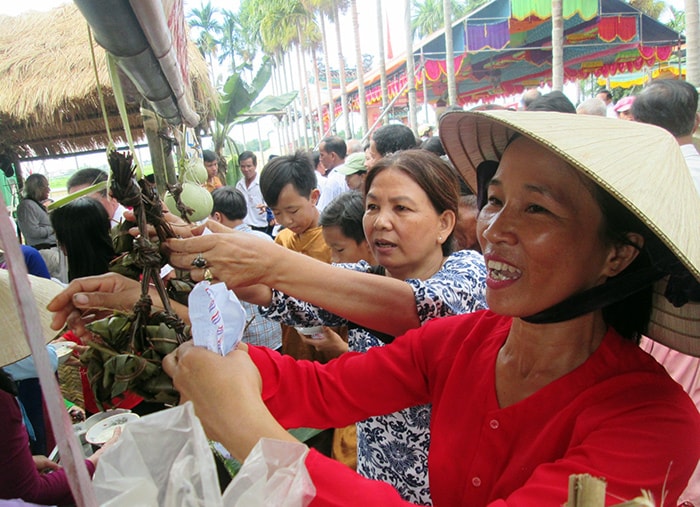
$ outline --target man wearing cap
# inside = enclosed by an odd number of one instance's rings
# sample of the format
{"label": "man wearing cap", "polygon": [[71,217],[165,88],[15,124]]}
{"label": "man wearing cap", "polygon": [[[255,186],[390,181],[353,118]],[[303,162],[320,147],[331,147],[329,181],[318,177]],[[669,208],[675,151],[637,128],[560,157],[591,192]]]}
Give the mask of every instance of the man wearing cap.
{"label": "man wearing cap", "polygon": [[320,196],[317,205],[318,210],[321,211],[336,197],[342,193],[349,190],[343,175],[336,170],[344,164],[347,153],[347,146],[344,140],[337,136],[331,136],[323,139],[320,144],[319,149],[321,162],[326,171],[325,175],[326,181],[323,187],[323,191]]}
{"label": "man wearing cap", "polygon": [[367,169],[364,164],[365,162],[365,153],[353,153],[348,156],[345,161],[345,164],[336,169],[339,173],[345,176],[346,183],[350,190],[364,192],[364,183],[367,172]]}
{"label": "man wearing cap", "polygon": [[634,120],[631,110],[636,97],[633,96],[621,98],[613,108],[619,119],[630,121]]}

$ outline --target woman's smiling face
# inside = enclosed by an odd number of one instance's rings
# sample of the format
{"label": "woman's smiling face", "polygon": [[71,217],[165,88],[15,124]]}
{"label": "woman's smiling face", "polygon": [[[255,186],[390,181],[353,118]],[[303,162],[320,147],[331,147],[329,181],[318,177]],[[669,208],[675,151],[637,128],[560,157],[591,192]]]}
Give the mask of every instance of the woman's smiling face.
{"label": "woman's smiling face", "polygon": [[605,244],[601,236],[603,217],[599,206],[591,192],[575,169],[546,149],[525,138],[518,138],[508,147],[488,188],[488,201],[480,213],[477,225],[477,231],[488,269],[487,286],[487,301],[490,308],[497,313],[521,317],[531,315],[562,301],[568,297],[605,281],[605,264],[612,247]]}

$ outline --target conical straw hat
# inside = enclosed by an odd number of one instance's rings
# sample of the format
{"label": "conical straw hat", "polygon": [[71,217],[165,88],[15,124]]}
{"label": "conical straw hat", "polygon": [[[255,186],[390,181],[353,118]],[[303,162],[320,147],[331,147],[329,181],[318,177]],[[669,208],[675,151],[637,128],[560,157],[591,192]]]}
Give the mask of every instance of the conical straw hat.
{"label": "conical straw hat", "polygon": [[[700,199],[683,156],[675,139],[663,129],[650,125],[594,116],[546,112],[485,111],[481,112],[450,112],[441,117],[439,133],[447,154],[472,189],[476,190],[476,167],[485,160],[499,161],[512,135],[518,133],[535,141],[565,160],[617,199],[648,226],[696,279],[700,282]],[[700,356],[700,302],[691,302],[677,309],[663,297],[666,279],[655,284],[653,309],[648,333],[653,339],[682,352]]]}
{"label": "conical straw hat", "polygon": [[[9,274],[8,270],[0,269],[0,328],[2,335],[0,342],[0,367],[13,363],[30,355],[31,351],[28,344],[16,310],[15,302],[12,293]],[[32,292],[38,308],[39,318],[45,341],[50,341],[56,333],[49,327],[53,316],[46,308],[47,304],[62,290],[62,285],[52,280],[29,275]]]}

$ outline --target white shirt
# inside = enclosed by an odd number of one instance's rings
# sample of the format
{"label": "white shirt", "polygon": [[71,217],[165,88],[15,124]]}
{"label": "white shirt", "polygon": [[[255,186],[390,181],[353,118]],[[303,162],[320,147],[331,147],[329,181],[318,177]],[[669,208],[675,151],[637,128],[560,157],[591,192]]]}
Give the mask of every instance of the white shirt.
{"label": "white shirt", "polygon": [[261,212],[260,205],[266,205],[261,193],[259,181],[260,176],[257,172],[255,178],[250,186],[246,186],[245,177],[237,182],[235,188],[241,192],[246,199],[247,209],[247,214],[244,219],[244,223],[253,227],[268,227],[267,216],[265,212]]}
{"label": "white shirt", "polygon": [[696,188],[699,194],[700,192],[700,154],[693,144],[687,144],[679,146],[686,161]]}
{"label": "white shirt", "polygon": [[343,193],[349,191],[349,188],[345,180],[345,176],[337,172],[337,167],[334,167],[326,176],[326,181],[322,188],[320,188],[321,194],[317,206],[318,209],[321,213],[325,207],[338,196]]}
{"label": "white shirt", "polygon": [[110,220],[111,227],[114,227],[120,224],[123,219],[124,212],[128,209],[119,203],[113,214]]}

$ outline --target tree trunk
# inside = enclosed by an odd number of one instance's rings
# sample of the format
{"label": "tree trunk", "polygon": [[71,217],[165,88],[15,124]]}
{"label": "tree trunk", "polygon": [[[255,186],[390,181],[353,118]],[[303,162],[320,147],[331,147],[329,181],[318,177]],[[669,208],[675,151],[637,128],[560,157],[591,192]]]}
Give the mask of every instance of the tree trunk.
{"label": "tree trunk", "polygon": [[321,95],[320,77],[317,62],[317,52],[314,48],[312,52],[313,56],[313,62],[314,76],[316,87],[316,103],[317,111],[318,131],[319,135],[317,144],[320,144],[320,140],[324,137],[323,110],[323,103]]}
{"label": "tree trunk", "polygon": [[355,52],[357,69],[358,91],[359,108],[361,119],[361,134],[357,137],[361,138],[368,130],[368,123],[366,97],[366,93],[364,81],[364,71],[363,67],[361,46],[357,7],[357,0],[350,1],[353,28],[355,39]]}
{"label": "tree trunk", "polygon": [[445,31],[446,61],[447,80],[448,90],[448,104],[452,106],[457,104],[457,89],[454,62],[454,51],[452,25],[452,11],[451,0],[443,0],[444,27]]}
{"label": "tree trunk", "polygon": [[382,105],[383,123],[384,125],[388,124],[388,114],[384,114],[388,106],[389,101],[388,94],[388,89],[386,65],[384,40],[383,27],[384,21],[382,5],[382,0],[376,0],[377,31],[378,39],[378,48],[379,62],[380,78],[382,97],[381,95]]}
{"label": "tree trunk", "polygon": [[[296,151],[301,135],[301,131],[299,131],[299,124],[296,117],[296,108],[293,100],[287,111],[287,120],[289,123],[289,138],[291,142],[291,147],[292,152]],[[290,91],[294,90],[293,82],[291,78],[292,68],[292,59],[289,53],[285,53],[286,60],[284,63],[284,79],[286,86],[286,91]],[[295,126],[297,130],[296,135],[294,130]]]}
{"label": "tree trunk", "polygon": [[562,4],[562,0],[552,0],[552,91],[563,91],[564,72],[563,51],[563,27]]}
{"label": "tree trunk", "polygon": [[[300,43],[296,45],[297,69],[299,77],[299,96],[301,104],[301,117],[298,119],[302,133],[300,141],[304,143],[304,149],[310,148],[307,125],[306,123],[307,103],[305,94],[306,90],[306,85],[308,81],[306,78],[306,74],[302,67],[302,55]],[[298,28],[300,38],[301,34]]]}
{"label": "tree trunk", "polygon": [[700,86],[700,0],[685,0],[686,20],[686,81],[690,83],[694,86]]}
{"label": "tree trunk", "polygon": [[409,126],[416,134],[417,130],[417,109],[416,90],[415,69],[413,53],[413,38],[411,26],[411,10],[412,0],[405,0],[405,16],[404,18],[406,38],[406,65],[407,83],[409,114]]}
{"label": "tree trunk", "polygon": [[339,20],[339,13],[337,4],[334,0],[334,7],[332,12],[337,42],[338,50],[339,71],[341,92],[341,101],[342,113],[344,117],[345,136],[346,140],[352,138],[353,134],[350,125],[348,101],[346,76],[345,69],[345,60],[343,55],[341,34]]}
{"label": "tree trunk", "polygon": [[321,20],[321,25],[324,59],[324,63],[326,70],[326,74],[328,97],[329,134],[335,131],[334,125],[335,117],[335,111],[333,93],[333,88],[332,75],[329,61],[327,40],[325,24],[325,17],[322,13],[320,16]]}

